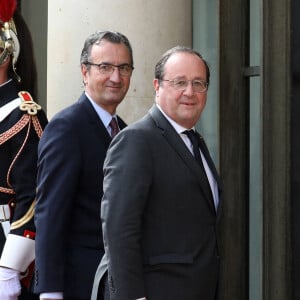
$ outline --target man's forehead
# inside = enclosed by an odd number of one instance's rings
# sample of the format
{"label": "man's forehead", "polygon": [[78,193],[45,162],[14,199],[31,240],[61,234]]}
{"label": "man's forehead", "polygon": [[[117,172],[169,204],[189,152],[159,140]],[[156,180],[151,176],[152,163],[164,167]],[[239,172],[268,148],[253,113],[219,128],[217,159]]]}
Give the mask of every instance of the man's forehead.
{"label": "man's forehead", "polygon": [[92,49],[91,52],[91,57],[98,58],[113,58],[117,56],[120,57],[127,59],[130,59],[130,55],[129,51],[126,46],[122,43],[115,43],[105,40],[98,44],[94,44]]}
{"label": "man's forehead", "polygon": [[201,58],[194,54],[185,52],[179,52],[171,55],[167,61],[164,68],[164,72],[165,74],[169,72],[179,72],[179,74],[181,70],[184,71],[185,69],[192,70],[190,69],[198,70],[200,71],[205,70],[205,65]]}

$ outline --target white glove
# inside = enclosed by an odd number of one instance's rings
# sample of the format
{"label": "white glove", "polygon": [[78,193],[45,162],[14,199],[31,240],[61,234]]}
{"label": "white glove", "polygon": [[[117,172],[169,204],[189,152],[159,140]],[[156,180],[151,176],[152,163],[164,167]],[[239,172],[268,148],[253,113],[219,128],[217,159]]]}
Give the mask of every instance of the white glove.
{"label": "white glove", "polygon": [[17,300],[19,295],[21,294],[21,290],[20,277],[19,271],[11,269],[0,267],[0,300]]}

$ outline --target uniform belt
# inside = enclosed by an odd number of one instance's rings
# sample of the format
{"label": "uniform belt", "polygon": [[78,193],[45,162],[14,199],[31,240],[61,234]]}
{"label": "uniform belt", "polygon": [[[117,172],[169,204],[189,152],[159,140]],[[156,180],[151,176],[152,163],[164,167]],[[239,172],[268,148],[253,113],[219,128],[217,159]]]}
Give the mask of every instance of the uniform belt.
{"label": "uniform belt", "polygon": [[2,222],[9,221],[10,219],[11,214],[9,205],[7,204],[3,204],[5,205],[0,205],[0,223]]}

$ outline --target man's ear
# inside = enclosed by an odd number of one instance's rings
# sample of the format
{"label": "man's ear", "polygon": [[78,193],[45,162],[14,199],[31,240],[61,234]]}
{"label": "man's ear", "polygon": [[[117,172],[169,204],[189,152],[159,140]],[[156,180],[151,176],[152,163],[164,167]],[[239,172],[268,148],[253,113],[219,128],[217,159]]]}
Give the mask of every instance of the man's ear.
{"label": "man's ear", "polygon": [[81,71],[83,79],[83,82],[85,86],[87,82],[87,77],[88,69],[86,65],[85,64],[81,64]]}
{"label": "man's ear", "polygon": [[156,92],[158,91],[159,87],[159,80],[155,78],[153,81],[153,85]]}

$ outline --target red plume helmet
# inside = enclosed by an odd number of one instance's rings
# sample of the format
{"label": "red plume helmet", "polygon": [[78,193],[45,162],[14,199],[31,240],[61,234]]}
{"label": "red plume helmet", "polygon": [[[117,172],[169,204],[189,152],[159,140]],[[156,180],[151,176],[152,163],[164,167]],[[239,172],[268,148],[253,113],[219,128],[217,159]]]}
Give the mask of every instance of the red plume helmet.
{"label": "red plume helmet", "polygon": [[16,9],[17,4],[16,0],[0,0],[0,19],[2,23],[3,23],[7,22],[11,20]]}

